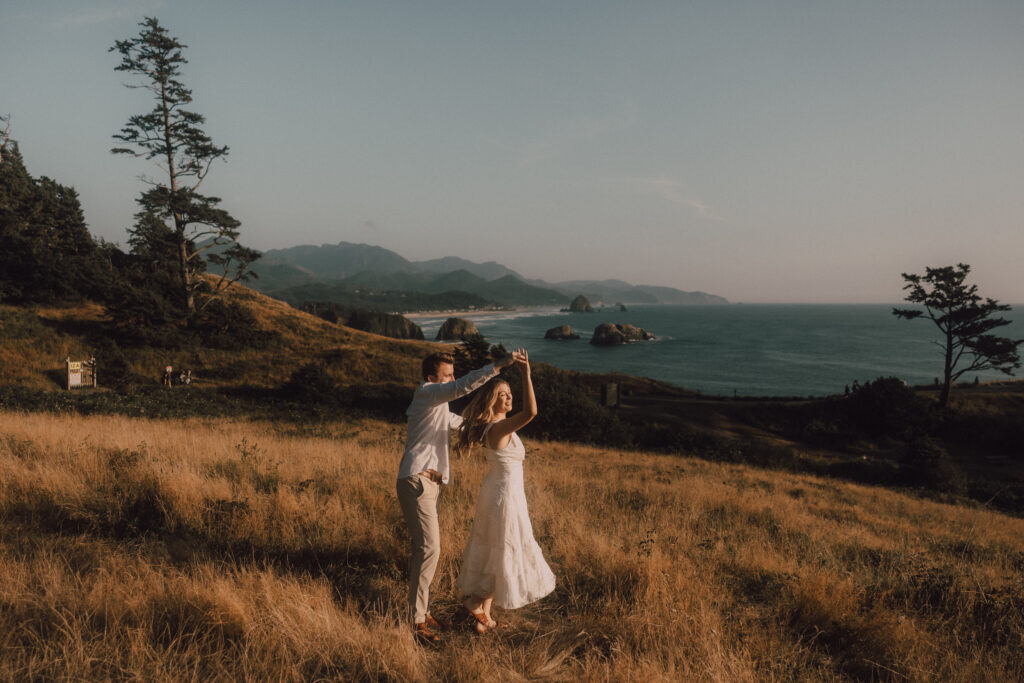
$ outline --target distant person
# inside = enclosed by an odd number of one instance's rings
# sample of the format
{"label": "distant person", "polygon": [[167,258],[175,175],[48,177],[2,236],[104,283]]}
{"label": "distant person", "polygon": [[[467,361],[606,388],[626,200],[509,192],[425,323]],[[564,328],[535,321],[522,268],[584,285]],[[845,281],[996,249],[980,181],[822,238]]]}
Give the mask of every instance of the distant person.
{"label": "distant person", "polygon": [[458,449],[465,453],[480,445],[490,467],[478,495],[471,532],[463,554],[457,585],[464,597],[463,604],[472,616],[478,634],[506,625],[495,619],[491,612],[492,604],[504,609],[515,609],[543,598],[554,590],[556,580],[533,535],[524,488],[523,465],[526,453],[524,445],[516,432],[534,419],[538,412],[526,351],[515,361],[521,372],[524,395],[521,411],[509,416],[513,406],[512,392],[508,383],[500,379],[493,380],[473,398],[462,414],[463,420],[458,433]]}
{"label": "distant person", "polygon": [[162,384],[166,386],[171,386],[172,380],[173,367],[171,365],[167,365],[164,372]]}
{"label": "distant person", "polygon": [[430,629],[441,629],[441,624],[429,614],[429,591],[439,558],[440,544],[437,503],[441,484],[449,482],[449,431],[461,425],[461,418],[449,410],[448,402],[469,394],[497,375],[500,370],[511,365],[518,356],[516,352],[492,364],[469,373],[456,381],[454,375],[454,359],[450,354],[434,353],[423,360],[421,369],[423,381],[416,390],[407,411],[407,436],[396,484],[398,498],[411,539],[408,606],[415,635],[423,643],[437,643],[439,638]]}
{"label": "distant person", "polygon": [[184,376],[183,381],[185,385],[189,385],[192,383],[191,370],[187,370]]}

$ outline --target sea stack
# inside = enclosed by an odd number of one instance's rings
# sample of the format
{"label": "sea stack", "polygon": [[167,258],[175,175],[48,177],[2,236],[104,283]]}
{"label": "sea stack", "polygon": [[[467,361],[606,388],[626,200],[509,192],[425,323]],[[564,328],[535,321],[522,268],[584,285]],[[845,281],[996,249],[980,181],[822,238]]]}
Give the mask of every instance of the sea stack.
{"label": "sea stack", "polygon": [[545,334],[545,339],[558,340],[572,340],[579,339],[579,334],[575,333],[570,325],[566,324],[549,329]]}
{"label": "sea stack", "polygon": [[444,341],[463,341],[469,338],[481,335],[473,322],[465,319],[452,317],[447,319],[437,333],[436,339]]}
{"label": "sea stack", "polygon": [[570,305],[569,310],[570,312],[581,313],[588,312],[593,312],[593,309],[588,299],[581,294],[574,299]]}
{"label": "sea stack", "polygon": [[603,323],[595,328],[590,344],[602,346],[610,346],[626,344],[638,341],[654,340],[655,336],[642,328],[627,324]]}

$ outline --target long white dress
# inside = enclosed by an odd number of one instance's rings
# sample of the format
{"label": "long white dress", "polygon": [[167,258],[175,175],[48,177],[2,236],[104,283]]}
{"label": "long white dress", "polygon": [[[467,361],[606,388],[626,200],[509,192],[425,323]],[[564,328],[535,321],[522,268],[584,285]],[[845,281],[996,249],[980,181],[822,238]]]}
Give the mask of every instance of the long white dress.
{"label": "long white dress", "polygon": [[523,476],[524,447],[517,434],[513,433],[506,447],[500,451],[484,447],[483,451],[490,465],[478,495],[474,519],[469,539],[462,555],[462,563],[457,585],[463,595],[481,597],[492,595],[496,606],[506,609],[514,609],[538,600],[552,592],[555,586],[555,577],[543,557],[541,549],[534,538],[526,501]]}

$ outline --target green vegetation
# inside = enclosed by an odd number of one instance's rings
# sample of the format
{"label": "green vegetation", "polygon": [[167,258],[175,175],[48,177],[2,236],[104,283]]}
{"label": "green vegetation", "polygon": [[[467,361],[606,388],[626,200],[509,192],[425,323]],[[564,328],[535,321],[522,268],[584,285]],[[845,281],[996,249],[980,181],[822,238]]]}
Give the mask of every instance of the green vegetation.
{"label": "green vegetation", "polygon": [[103,295],[113,277],[117,252],[113,247],[95,242],[88,231],[76,191],[47,177],[34,178],[28,173],[20,150],[15,142],[4,141],[0,164],[0,302],[23,304],[47,304],[57,302],[77,302]]}
{"label": "green vegetation", "polygon": [[397,290],[383,290],[343,283],[315,283],[269,292],[271,296],[297,307],[320,303],[334,304],[344,308],[361,308],[381,312],[401,311],[406,312],[442,310],[464,310],[493,308],[494,304],[481,296],[461,291],[448,291],[437,293],[428,293]]}

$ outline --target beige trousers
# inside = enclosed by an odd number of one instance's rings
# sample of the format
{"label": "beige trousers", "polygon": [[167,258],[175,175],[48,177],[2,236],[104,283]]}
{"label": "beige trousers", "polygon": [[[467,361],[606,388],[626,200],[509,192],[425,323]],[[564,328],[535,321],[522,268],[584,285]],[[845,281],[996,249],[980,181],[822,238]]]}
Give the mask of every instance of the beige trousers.
{"label": "beige trousers", "polygon": [[409,566],[409,613],[414,623],[423,623],[428,612],[429,592],[440,554],[440,537],[437,510],[437,503],[440,485],[418,474],[397,481],[396,490],[411,539],[411,554]]}

